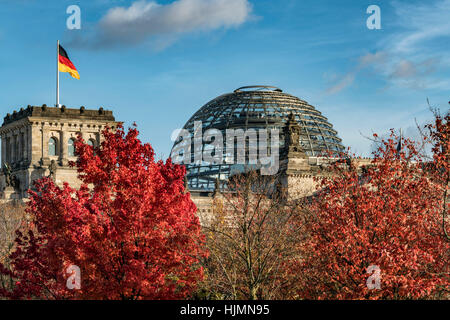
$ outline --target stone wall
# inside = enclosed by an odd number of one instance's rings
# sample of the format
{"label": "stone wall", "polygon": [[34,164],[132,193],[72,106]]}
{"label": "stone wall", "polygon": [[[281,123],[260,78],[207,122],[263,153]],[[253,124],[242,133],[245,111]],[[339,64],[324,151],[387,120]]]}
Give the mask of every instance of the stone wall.
{"label": "stone wall", "polygon": [[[11,196],[15,198],[24,198],[28,196],[27,190],[32,187],[33,181],[49,174],[49,165],[54,161],[56,166],[55,182],[60,185],[67,181],[71,186],[77,187],[81,184],[77,178],[76,169],[69,167],[69,161],[75,161],[76,157],[72,154],[73,148],[69,146],[80,134],[86,142],[96,145],[100,144],[102,137],[101,132],[107,126],[114,130],[119,122],[116,122],[112,112],[101,108],[97,110],[88,110],[83,107],[78,109],[58,108],[48,107],[44,105],[40,107],[29,107],[7,115],[0,129],[0,135],[2,143],[2,169],[7,163],[11,167],[12,175],[16,177],[19,182],[19,186],[7,188],[4,173],[0,174],[0,189],[3,193],[0,198],[7,199]],[[54,150],[54,154],[48,152]],[[50,145],[55,146],[50,149]]]}

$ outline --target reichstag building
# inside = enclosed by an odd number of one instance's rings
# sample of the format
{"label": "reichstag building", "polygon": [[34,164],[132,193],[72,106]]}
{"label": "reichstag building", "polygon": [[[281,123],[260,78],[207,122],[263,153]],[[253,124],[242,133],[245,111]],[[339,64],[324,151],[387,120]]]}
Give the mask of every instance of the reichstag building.
{"label": "reichstag building", "polygon": [[[314,175],[320,174],[318,168],[328,161],[330,154],[338,154],[345,149],[337,132],[320,111],[305,101],[271,86],[246,86],[222,95],[205,104],[187,121],[183,129],[191,138],[187,144],[185,139],[177,139],[172,148],[172,157],[175,161],[184,156],[187,150],[192,152],[192,161],[185,163],[187,170],[186,186],[198,208],[200,214],[207,214],[211,212],[211,198],[226,188],[226,184],[231,175],[253,168],[260,169],[257,162],[252,164],[246,154],[244,158],[250,163],[230,163],[226,160],[230,156],[229,151],[224,149],[223,154],[215,155],[224,160],[217,163],[206,162],[202,159],[195,161],[195,153],[201,153],[211,147],[204,139],[196,141],[195,125],[200,123],[202,132],[214,129],[225,136],[230,129],[247,131],[256,130],[276,130],[280,133],[277,147],[279,151],[278,173],[282,184],[290,197],[300,197],[311,194],[315,189]],[[80,185],[76,170],[68,165],[69,161],[76,159],[74,153],[74,142],[79,132],[90,145],[98,145],[102,140],[101,131],[107,126],[114,129],[118,124],[111,110],[89,110],[82,107],[75,109],[63,107],[59,108],[43,106],[30,106],[7,114],[0,129],[2,145],[2,171],[0,177],[0,199],[4,201],[26,199],[33,181],[45,176],[51,176],[59,186],[66,182],[75,188]]]}

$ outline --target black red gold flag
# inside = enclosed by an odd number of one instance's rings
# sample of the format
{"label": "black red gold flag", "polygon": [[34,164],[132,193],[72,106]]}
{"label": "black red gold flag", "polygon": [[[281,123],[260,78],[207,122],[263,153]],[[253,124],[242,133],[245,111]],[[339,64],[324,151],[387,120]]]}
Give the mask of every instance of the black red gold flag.
{"label": "black red gold flag", "polygon": [[79,73],[69,58],[67,53],[65,49],[60,45],[59,44],[58,64],[58,70],[61,72],[68,72],[73,78],[80,79]]}

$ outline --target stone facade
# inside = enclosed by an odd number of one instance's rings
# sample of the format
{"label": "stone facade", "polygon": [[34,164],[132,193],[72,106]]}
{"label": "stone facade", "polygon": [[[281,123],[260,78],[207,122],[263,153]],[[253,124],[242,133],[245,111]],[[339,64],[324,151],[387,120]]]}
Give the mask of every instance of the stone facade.
{"label": "stone facade", "polygon": [[[0,129],[2,162],[2,171],[0,175],[0,201],[8,201],[12,199],[24,199],[28,197],[27,190],[32,188],[32,181],[45,176],[51,176],[60,187],[65,181],[75,188],[80,187],[80,182],[77,177],[76,169],[69,166],[69,161],[76,161],[72,143],[80,132],[85,141],[93,145],[101,144],[101,131],[107,126],[113,129],[120,123],[116,122],[112,112],[101,108],[97,110],[88,110],[83,107],[75,109],[48,107],[44,105],[41,107],[29,106],[6,116]],[[321,157],[308,157],[301,147],[299,141],[299,135],[302,129],[295,120],[291,115],[284,128],[284,146],[280,154],[280,166],[276,183],[285,190],[288,199],[296,199],[312,195],[316,190],[316,183],[314,177],[326,174],[325,168],[333,159]],[[216,182],[216,190],[212,192],[191,191],[191,198],[197,206],[200,220],[205,224],[214,214],[214,200],[220,195],[219,184]],[[370,159],[359,159],[356,165],[360,166],[369,164]]]}
{"label": "stone facade", "polygon": [[[300,134],[301,128],[292,115],[291,115],[285,125],[283,131],[285,139],[284,144],[284,148],[280,154],[280,166],[279,171],[275,178],[273,183],[277,183],[277,188],[282,188],[284,192],[286,199],[292,201],[313,195],[317,190],[317,183],[314,178],[328,176],[327,166],[336,161],[336,158],[324,157],[308,157],[300,145],[298,135]],[[217,190],[217,184],[215,192],[207,192],[191,191],[191,197],[198,209],[199,219],[203,225],[207,225],[214,214],[214,200],[220,196],[220,190]],[[359,168],[370,165],[371,159],[351,159],[352,164]]]}
{"label": "stone facade", "polygon": [[101,143],[101,131],[107,126],[114,130],[118,123],[111,112],[102,108],[95,110],[89,110],[82,107],[78,109],[69,109],[64,106],[60,108],[43,106],[29,106],[6,116],[0,129],[2,162],[2,172],[0,176],[0,199],[6,200],[27,198],[27,189],[32,188],[32,182],[44,176],[51,176],[59,186],[66,182],[75,188],[81,184],[77,177],[76,169],[69,167],[69,161],[77,160],[74,154],[73,144],[79,132],[87,143],[94,145]]}
{"label": "stone facade", "polygon": [[[317,192],[317,183],[315,180],[316,177],[325,177],[327,174],[326,167],[333,159],[322,157],[303,157],[297,158],[291,153],[288,158],[282,159],[280,171],[277,177],[281,187],[284,189],[287,200],[295,200],[310,196]],[[214,201],[221,198],[221,192],[208,192],[190,191],[191,198],[196,205],[198,210],[198,215],[202,225],[208,225],[209,221],[213,218],[215,207]],[[363,159],[352,159],[352,164],[359,168],[370,165],[372,159],[367,158]]]}

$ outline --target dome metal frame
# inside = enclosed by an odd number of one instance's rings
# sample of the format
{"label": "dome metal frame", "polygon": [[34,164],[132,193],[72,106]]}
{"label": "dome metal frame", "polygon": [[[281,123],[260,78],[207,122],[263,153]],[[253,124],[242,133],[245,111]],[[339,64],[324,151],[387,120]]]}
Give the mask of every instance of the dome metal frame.
{"label": "dome metal frame", "polygon": [[[224,137],[227,129],[267,129],[276,128],[280,130],[280,151],[284,144],[284,138],[282,134],[282,129],[291,112],[301,127],[300,144],[308,156],[322,156],[330,152],[337,154],[345,150],[341,139],[337,136],[337,132],[322,113],[306,102],[292,95],[285,93],[279,88],[271,86],[258,86],[239,87],[232,93],[222,95],[208,102],[189,119],[183,128],[188,131],[194,137],[194,121],[201,121],[203,133],[209,129],[218,129]],[[217,179],[224,185],[237,165],[228,164],[194,163],[186,164],[188,185],[191,190],[208,191],[213,190]],[[183,156],[184,148],[182,138],[175,140],[171,154],[175,162]],[[208,147],[208,143],[201,142],[202,150],[193,150],[194,138],[191,146],[192,160],[195,152],[202,152]],[[227,157],[225,149],[223,157]]]}

